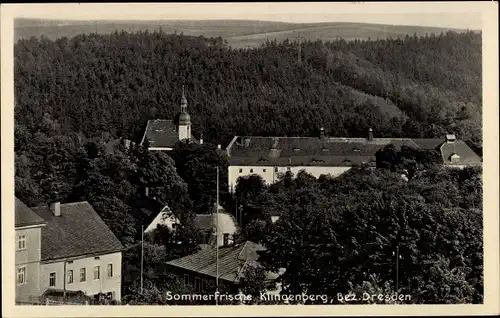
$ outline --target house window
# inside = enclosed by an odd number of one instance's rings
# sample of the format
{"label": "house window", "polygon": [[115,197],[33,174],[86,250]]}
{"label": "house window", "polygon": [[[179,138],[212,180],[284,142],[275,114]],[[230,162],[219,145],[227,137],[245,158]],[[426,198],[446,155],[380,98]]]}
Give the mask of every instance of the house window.
{"label": "house window", "polygon": [[264,174],[266,171],[266,169],[263,169]]}
{"label": "house window", "polygon": [[107,277],[109,278],[113,277],[113,264],[108,264],[107,267]]}
{"label": "house window", "polygon": [[57,273],[53,272],[49,274],[49,286],[51,287],[55,287],[56,285],[56,274]]}
{"label": "house window", "polygon": [[81,268],[80,271],[80,282],[85,282],[86,280],[86,268]]}
{"label": "house window", "polygon": [[242,173],[243,171],[244,170],[240,168],[239,171],[239,173]]}
{"label": "house window", "polygon": [[250,173],[253,173],[253,169],[250,169]]}
{"label": "house window", "polygon": [[99,280],[100,278],[100,267],[98,266],[94,266],[94,280]]}
{"label": "house window", "polygon": [[67,273],[67,282],[68,284],[72,284],[73,282],[73,270],[68,270]]}
{"label": "house window", "polygon": [[184,274],[184,285],[185,287],[189,286],[189,276],[188,274]]}
{"label": "house window", "polygon": [[22,284],[26,283],[26,267],[25,266],[17,268],[17,284]]}
{"label": "house window", "polygon": [[195,279],[195,289],[197,292],[201,292],[201,279],[197,277]]}
{"label": "house window", "polygon": [[223,234],[223,245],[225,246],[229,245],[229,234]]}
{"label": "house window", "polygon": [[19,235],[17,238],[17,250],[22,250],[26,249],[26,235]]}

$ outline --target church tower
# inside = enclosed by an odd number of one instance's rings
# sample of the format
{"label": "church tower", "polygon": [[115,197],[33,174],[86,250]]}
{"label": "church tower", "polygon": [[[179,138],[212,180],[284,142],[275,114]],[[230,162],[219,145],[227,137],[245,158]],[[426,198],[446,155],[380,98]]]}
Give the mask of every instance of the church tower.
{"label": "church tower", "polygon": [[183,85],[182,90],[181,104],[180,107],[181,107],[180,112],[177,119],[178,131],[179,139],[180,141],[184,140],[192,138],[191,137],[191,125],[190,116],[187,112],[187,100],[185,96],[184,87]]}

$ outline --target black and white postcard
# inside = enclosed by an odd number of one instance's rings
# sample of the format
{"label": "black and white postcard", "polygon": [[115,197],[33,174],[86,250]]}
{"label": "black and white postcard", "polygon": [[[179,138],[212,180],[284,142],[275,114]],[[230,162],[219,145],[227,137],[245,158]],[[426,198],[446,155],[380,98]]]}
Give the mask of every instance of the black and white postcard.
{"label": "black and white postcard", "polygon": [[498,113],[498,6],[497,2],[399,3],[350,2],[292,3],[262,3],[50,4],[2,5],[2,257],[4,312],[6,316],[187,315],[214,316],[400,314],[499,313]]}

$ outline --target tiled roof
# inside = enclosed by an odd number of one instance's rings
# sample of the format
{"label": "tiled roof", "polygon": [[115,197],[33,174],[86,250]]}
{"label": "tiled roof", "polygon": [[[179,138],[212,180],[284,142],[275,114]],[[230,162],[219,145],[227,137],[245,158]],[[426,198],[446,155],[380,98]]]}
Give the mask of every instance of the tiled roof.
{"label": "tiled roof", "polygon": [[234,165],[278,165],[301,166],[349,166],[375,160],[375,153],[387,145],[392,144],[398,148],[404,145],[415,148],[419,147],[410,139],[406,138],[375,138],[369,142],[367,138],[335,138],[327,137],[323,138],[305,137],[235,137],[227,149],[229,162]]}
{"label": "tiled roof", "polygon": [[[481,165],[481,159],[466,143],[461,140],[456,140],[455,142],[449,143],[443,143],[440,148],[444,164],[447,165],[455,164],[460,165]],[[457,163],[451,163],[451,155],[456,154],[460,157]]]}
{"label": "tiled roof", "polygon": [[435,150],[440,151],[443,158],[444,164],[451,164],[450,157],[454,152],[460,156],[460,165],[480,164],[481,159],[465,142],[458,140],[452,143],[446,143],[447,138],[455,140],[452,135],[447,135],[446,138],[420,139],[400,138],[374,138],[370,141],[366,138],[338,138],[326,137],[322,138],[308,137],[267,137],[235,136],[227,148],[228,161],[231,165],[280,166],[350,166],[358,164],[374,162],[376,152],[390,143],[399,149],[403,146],[426,150]]}
{"label": "tiled roof", "polygon": [[412,140],[416,143],[419,148],[427,150],[439,150],[439,146],[445,141],[444,139],[436,138],[431,139],[431,138],[426,139],[424,138],[413,138]]}
{"label": "tiled roof", "polygon": [[[178,141],[179,141],[179,137],[175,120],[169,120],[158,119],[154,120],[149,120],[144,134],[141,143],[142,144],[146,138],[149,142],[149,147],[173,148]],[[191,134],[191,140],[196,143],[198,143],[198,140],[194,139]]]}
{"label": "tiled roof", "polygon": [[178,133],[174,124],[173,120],[164,120],[158,119],[156,120],[149,120],[147,124],[146,130],[141,144],[147,138],[150,147],[158,147],[173,148],[175,144],[179,141]]}
{"label": "tiled roof", "polygon": [[[230,282],[237,283],[240,278],[246,263],[254,263],[258,258],[257,251],[265,249],[260,245],[247,240],[247,242],[228,247],[219,247],[219,278]],[[215,278],[217,269],[216,262],[216,248],[206,247],[197,252],[197,253],[167,262],[168,265],[204,275],[210,276]]]}
{"label": "tiled roof", "polygon": [[32,225],[45,224],[45,222],[42,218],[29,208],[21,201],[16,197],[15,200],[15,228],[19,227],[28,226]]}
{"label": "tiled roof", "polygon": [[61,216],[54,216],[52,212],[48,206],[42,206],[31,209],[46,221],[47,225],[42,232],[42,261],[93,254],[109,253],[121,250],[124,247],[88,202],[77,202],[77,203],[60,204]]}

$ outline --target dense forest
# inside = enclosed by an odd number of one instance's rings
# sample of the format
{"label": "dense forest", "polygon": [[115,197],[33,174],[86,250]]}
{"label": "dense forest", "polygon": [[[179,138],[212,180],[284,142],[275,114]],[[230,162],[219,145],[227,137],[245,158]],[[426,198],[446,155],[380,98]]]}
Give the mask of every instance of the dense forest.
{"label": "dense forest", "polygon": [[[245,210],[251,209],[252,220],[248,222],[244,232],[255,241],[261,242],[268,249],[262,254],[261,265],[268,270],[276,271],[280,268],[286,268],[286,273],[279,278],[287,294],[298,294],[305,292],[316,295],[326,294],[339,301],[337,294],[357,293],[357,303],[367,303],[360,298],[363,292],[390,294],[394,292],[411,296],[407,303],[443,304],[462,303],[481,303],[483,299],[482,210],[482,192],[481,169],[448,170],[438,166],[429,166],[409,180],[402,179],[400,174],[386,169],[356,168],[337,178],[323,176],[317,179],[303,172],[296,176],[286,175],[276,184],[266,187],[259,176],[239,181],[237,192]],[[281,217],[276,223],[271,223],[269,219],[272,215]]]}
{"label": "dense forest", "polygon": [[53,41],[43,37],[17,41],[15,48],[15,119],[19,130],[32,134],[40,129],[41,119],[47,114],[58,122],[61,135],[73,132],[89,138],[106,134],[116,137],[122,136],[139,141],[148,118],[173,118],[178,111],[182,84],[186,84],[189,110],[192,116],[194,134],[214,143],[226,145],[234,134],[307,136],[316,134],[321,125],[332,136],[364,136],[368,127],[372,127],[377,136],[442,137],[447,131],[481,146],[482,77],[481,72],[481,34],[472,32],[431,35],[423,37],[409,36],[405,38],[364,41],[302,42],[302,63],[297,62],[297,43],[286,41],[280,43],[270,42],[256,49],[230,49],[222,39],[147,32],[135,33],[117,32],[109,35],[83,34],[70,39],[64,38]]}
{"label": "dense forest", "polygon": [[[297,62],[297,43],[272,41],[256,49],[230,49],[222,38],[208,38],[145,32],[132,34],[119,32],[107,35],[88,34],[52,41],[44,37],[18,41],[15,46],[15,195],[29,206],[54,202],[88,201],[126,247],[123,257],[123,301],[131,303],[166,303],[158,297],[169,291],[190,292],[175,277],[164,270],[165,261],[197,251],[197,233],[193,226],[193,213],[209,213],[215,202],[216,166],[220,168],[221,204],[233,213],[241,206],[244,227],[238,240],[250,239],[269,248],[261,264],[267,271],[286,266],[288,272],[280,279],[288,291],[332,294],[364,290],[410,293],[414,303],[482,303],[482,192],[481,169],[449,170],[435,164],[435,154],[388,147],[376,153],[377,169],[357,167],[339,178],[283,175],[278,183],[267,188],[258,176],[239,180],[234,197],[227,193],[227,162],[214,145],[226,145],[235,134],[266,135],[316,135],[320,126],[333,136],[364,136],[370,126],[377,136],[406,137],[441,137],[448,132],[481,147],[481,34],[469,32],[368,41],[303,42],[301,62]],[[146,151],[146,147],[114,143],[119,136],[139,141],[149,118],[173,118],[178,111],[182,84],[186,84],[189,110],[192,116],[194,134],[207,140],[203,145],[179,143],[170,154]],[[174,234],[161,227],[145,243],[145,293],[138,295],[140,227],[144,222],[139,203],[145,187],[179,217],[183,224]],[[394,285],[395,277],[392,254],[397,246],[402,256],[398,287]],[[258,293],[263,271],[255,271],[246,283],[253,293]],[[268,221],[273,214],[281,217],[274,225]]]}

